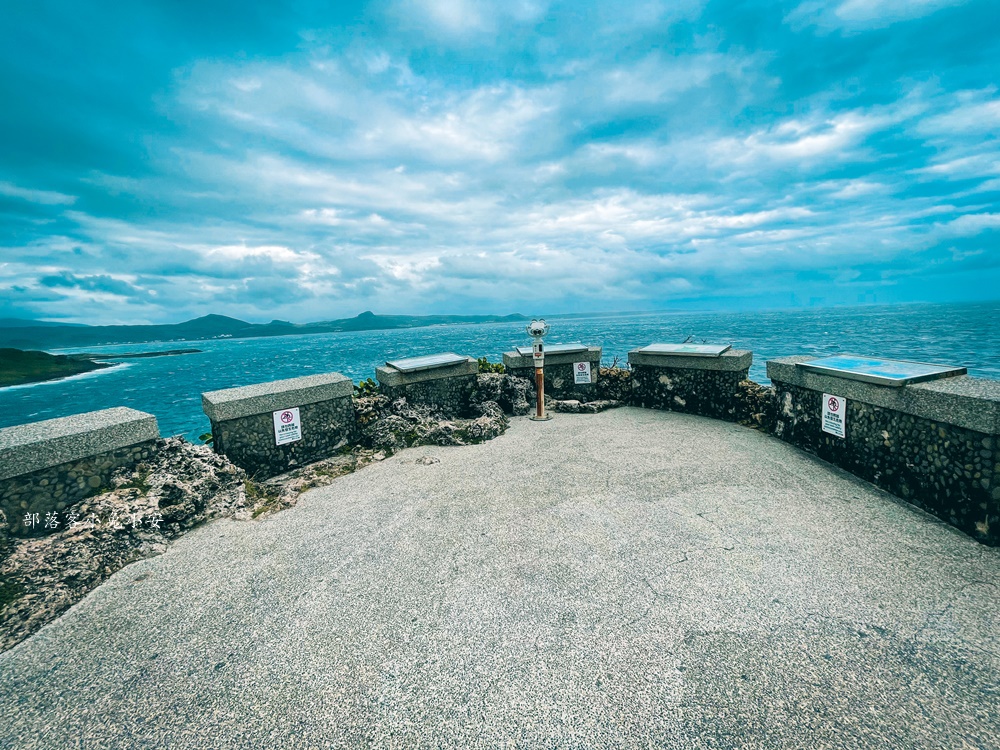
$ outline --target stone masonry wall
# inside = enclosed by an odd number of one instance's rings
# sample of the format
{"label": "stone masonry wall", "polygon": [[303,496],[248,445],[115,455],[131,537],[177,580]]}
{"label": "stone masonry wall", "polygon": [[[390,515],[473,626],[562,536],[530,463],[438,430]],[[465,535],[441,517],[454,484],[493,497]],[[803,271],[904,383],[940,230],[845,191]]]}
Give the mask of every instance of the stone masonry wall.
{"label": "stone masonry wall", "polygon": [[731,421],[736,421],[741,418],[738,402],[739,383],[747,377],[749,368],[735,371],[703,370],[643,365],[633,365],[631,377],[632,386],[630,403],[635,406],[689,413]]}
{"label": "stone masonry wall", "polygon": [[[555,399],[573,399],[583,401],[591,401],[598,398],[596,382],[599,376],[599,363],[593,361],[591,369],[592,383],[576,385],[575,381],[574,362],[566,362],[552,365],[546,364],[544,368],[544,380],[545,394]],[[529,379],[531,386],[531,399],[535,399],[535,378],[534,367],[528,368],[507,368],[510,374],[519,377]]]}
{"label": "stone masonry wall", "polygon": [[994,546],[1000,545],[1000,459],[995,437],[976,431],[848,399],[846,418],[846,440],[821,430],[822,392],[775,381],[777,408],[776,436],[875,484],[938,517],[984,543]]}
{"label": "stone masonry wall", "polygon": [[476,388],[476,373],[391,386],[381,383],[380,392],[391,400],[405,398],[410,404],[430,406],[435,412],[449,416],[463,417],[471,415],[471,403],[473,394]]}
{"label": "stone masonry wall", "polygon": [[269,478],[292,468],[332,456],[341,448],[357,440],[357,429],[351,397],[343,397],[299,406],[302,429],[302,440],[276,446],[272,412],[268,412],[212,423],[213,444],[216,452],[222,454],[256,478]]}
{"label": "stone masonry wall", "polygon": [[[96,493],[99,489],[110,486],[110,479],[116,469],[132,466],[151,457],[156,448],[155,440],[141,443],[54,466],[0,481],[0,507],[7,517],[10,534],[21,537],[40,536],[63,527],[63,512],[72,505]],[[58,527],[45,527],[48,514],[56,514]],[[30,522],[24,522],[27,515]]]}

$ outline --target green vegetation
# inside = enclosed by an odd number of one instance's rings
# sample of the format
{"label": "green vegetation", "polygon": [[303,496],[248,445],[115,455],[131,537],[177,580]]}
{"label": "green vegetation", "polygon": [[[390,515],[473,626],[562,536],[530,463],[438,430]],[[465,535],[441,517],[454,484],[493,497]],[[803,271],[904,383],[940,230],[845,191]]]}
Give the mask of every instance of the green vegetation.
{"label": "green vegetation", "polygon": [[477,360],[479,368],[479,373],[499,373],[501,374],[505,373],[505,366],[501,363],[492,363],[485,356]]}
{"label": "green vegetation", "polygon": [[18,349],[2,348],[0,352],[0,387],[45,381],[60,378],[104,368],[110,365],[63,355],[53,355],[39,351],[23,351]]}
{"label": "green vegetation", "polygon": [[379,384],[371,378],[367,378],[366,380],[360,381],[358,385],[355,386],[355,397],[360,398],[379,395]]}
{"label": "green vegetation", "polygon": [[245,481],[245,490],[247,498],[255,508],[252,513],[252,518],[256,518],[269,511],[273,511],[280,510],[282,506],[279,500],[281,493],[280,488],[262,484],[251,479]]}

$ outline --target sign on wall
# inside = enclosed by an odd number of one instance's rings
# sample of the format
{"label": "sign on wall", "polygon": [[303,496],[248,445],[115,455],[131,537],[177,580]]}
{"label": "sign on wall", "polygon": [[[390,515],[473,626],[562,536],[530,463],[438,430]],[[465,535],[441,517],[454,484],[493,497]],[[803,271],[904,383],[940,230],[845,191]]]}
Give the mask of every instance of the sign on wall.
{"label": "sign on wall", "polygon": [[591,384],[591,366],[590,362],[579,362],[574,364],[575,384]]}
{"label": "sign on wall", "polygon": [[823,431],[841,438],[846,438],[846,399],[838,396],[827,394],[823,394],[822,413],[822,431]]}
{"label": "sign on wall", "polygon": [[297,441],[302,439],[300,414],[298,407],[294,408],[275,411],[273,413],[273,417],[276,445],[281,445]]}

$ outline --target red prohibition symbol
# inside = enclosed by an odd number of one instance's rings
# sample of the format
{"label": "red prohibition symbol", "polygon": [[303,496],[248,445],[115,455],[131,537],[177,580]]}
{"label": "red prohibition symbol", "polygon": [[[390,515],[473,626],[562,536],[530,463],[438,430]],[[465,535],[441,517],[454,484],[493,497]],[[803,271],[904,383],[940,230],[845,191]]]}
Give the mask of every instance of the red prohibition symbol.
{"label": "red prohibition symbol", "polygon": [[828,401],[828,406],[831,412],[835,412],[839,410],[839,402],[836,398],[832,397]]}
{"label": "red prohibition symbol", "polygon": [[281,414],[280,418],[283,423],[287,424],[293,421],[293,413],[289,411],[285,411]]}
{"label": "red prohibition symbol", "polygon": [[579,363],[578,366],[578,370],[583,371],[587,368],[586,367],[585,363]]}

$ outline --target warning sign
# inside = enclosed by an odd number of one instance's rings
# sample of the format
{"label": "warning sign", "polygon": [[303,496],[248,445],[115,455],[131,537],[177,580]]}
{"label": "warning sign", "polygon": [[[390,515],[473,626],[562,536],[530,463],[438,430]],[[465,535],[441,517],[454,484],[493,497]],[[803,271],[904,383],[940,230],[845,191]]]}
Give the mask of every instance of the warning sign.
{"label": "warning sign", "polygon": [[579,362],[574,364],[575,384],[591,384],[591,366],[590,362]]}
{"label": "warning sign", "polygon": [[827,394],[823,394],[822,413],[822,429],[823,431],[841,438],[846,438],[846,399],[838,396]]}
{"label": "warning sign", "polygon": [[302,439],[299,408],[295,408],[273,411],[273,417],[276,445],[280,445],[297,441]]}

